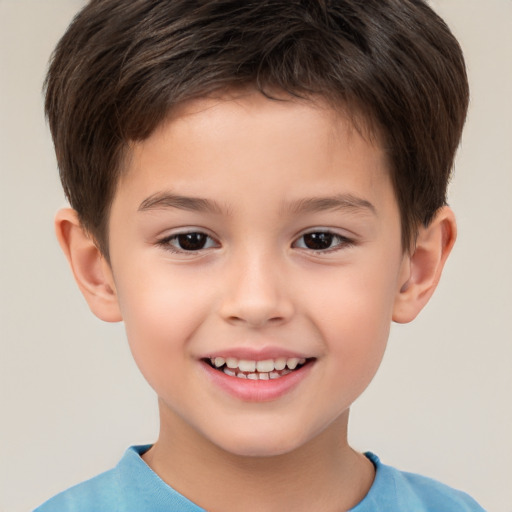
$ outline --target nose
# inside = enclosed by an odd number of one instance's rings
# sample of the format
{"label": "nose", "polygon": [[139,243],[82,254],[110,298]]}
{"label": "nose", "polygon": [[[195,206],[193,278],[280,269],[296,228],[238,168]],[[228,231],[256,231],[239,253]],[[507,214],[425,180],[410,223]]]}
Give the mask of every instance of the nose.
{"label": "nose", "polygon": [[240,255],[235,262],[231,262],[229,276],[226,281],[220,308],[220,313],[224,320],[232,324],[241,324],[253,328],[260,328],[271,324],[275,325],[288,322],[294,313],[294,307],[289,280],[287,280],[281,264],[267,255],[253,255]]}

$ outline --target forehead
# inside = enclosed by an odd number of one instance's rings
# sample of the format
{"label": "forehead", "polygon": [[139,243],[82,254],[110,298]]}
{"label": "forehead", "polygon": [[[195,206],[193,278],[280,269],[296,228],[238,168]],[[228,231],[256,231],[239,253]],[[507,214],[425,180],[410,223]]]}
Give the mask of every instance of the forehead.
{"label": "forehead", "polygon": [[[348,174],[352,168],[352,177],[375,185],[384,176],[388,182],[387,158],[378,141],[358,118],[347,113],[346,109],[333,107],[321,99],[300,100],[287,97],[270,99],[255,91],[236,91],[184,102],[171,111],[166,120],[146,140],[131,143],[125,171],[120,180],[117,192],[124,193],[129,190],[151,194],[166,188],[182,187],[192,194],[225,190],[238,181],[253,181],[254,191],[258,190],[258,181],[267,172],[265,195],[271,190],[283,189],[284,196],[302,195],[300,184],[318,187],[318,191],[310,190],[310,194],[325,195],[337,173],[331,172],[335,166],[340,170],[339,175]],[[293,185],[287,179],[294,180]]]}

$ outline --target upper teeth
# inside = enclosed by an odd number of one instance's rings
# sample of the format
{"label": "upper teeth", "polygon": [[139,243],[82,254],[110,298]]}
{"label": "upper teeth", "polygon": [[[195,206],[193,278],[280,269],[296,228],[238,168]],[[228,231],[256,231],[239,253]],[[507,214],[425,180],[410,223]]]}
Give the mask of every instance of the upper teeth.
{"label": "upper teeth", "polygon": [[231,369],[237,369],[242,372],[247,372],[251,373],[256,371],[260,372],[267,373],[277,370],[284,370],[286,367],[291,370],[295,369],[300,364],[304,364],[307,360],[303,358],[283,358],[260,360],[260,361],[239,359],[232,357],[216,357],[211,359],[211,363],[218,368],[222,367],[224,364]]}

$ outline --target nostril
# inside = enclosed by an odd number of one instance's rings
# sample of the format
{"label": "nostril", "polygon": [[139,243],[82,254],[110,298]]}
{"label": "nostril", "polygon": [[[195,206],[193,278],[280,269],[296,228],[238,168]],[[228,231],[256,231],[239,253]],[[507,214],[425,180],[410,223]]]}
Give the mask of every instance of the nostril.
{"label": "nostril", "polygon": [[285,321],[285,318],[282,316],[273,316],[269,317],[266,315],[246,314],[242,316],[231,315],[226,319],[229,323],[236,324],[244,324],[250,327],[261,327],[266,325],[271,324],[275,325]]}
{"label": "nostril", "polygon": [[285,321],[293,315],[294,309],[293,301],[289,294],[289,291],[283,276],[274,275],[271,269],[262,267],[263,262],[252,262],[243,266],[244,272],[232,276],[223,289],[219,305],[219,314],[226,321],[232,324],[243,324],[253,327],[260,327],[270,323],[274,325]]}

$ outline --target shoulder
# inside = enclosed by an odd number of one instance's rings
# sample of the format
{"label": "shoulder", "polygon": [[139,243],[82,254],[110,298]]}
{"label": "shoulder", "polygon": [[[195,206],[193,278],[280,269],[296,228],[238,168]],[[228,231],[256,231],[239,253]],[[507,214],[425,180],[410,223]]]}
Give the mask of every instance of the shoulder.
{"label": "shoulder", "polygon": [[165,483],[146,465],[141,456],[151,445],[135,446],[128,449],[116,467],[93,478],[71,488],[50,499],[33,512],[89,512],[93,511],[128,512],[151,510],[151,512],[167,512],[171,510],[179,510],[183,512],[205,512],[197,506]]}
{"label": "shoulder", "polygon": [[403,489],[404,495],[411,494],[423,507],[427,511],[434,511],[443,510],[447,512],[455,511],[460,512],[484,512],[484,510],[476,501],[463,491],[457,490],[430,478],[412,473],[396,471],[395,478],[397,484],[397,488]]}
{"label": "shoulder", "polygon": [[116,468],[114,468],[86,481],[72,487],[58,494],[37,508],[34,512],[89,512],[93,509],[117,511],[118,509],[116,501],[120,491],[116,474]]}
{"label": "shoulder", "polygon": [[352,512],[372,512],[392,510],[396,512],[485,512],[481,506],[466,493],[452,488],[433,479],[409,472],[404,472],[381,463],[377,456],[368,452],[367,457],[373,462],[376,468],[376,475],[375,480],[367,496],[359,505],[354,508]]}

